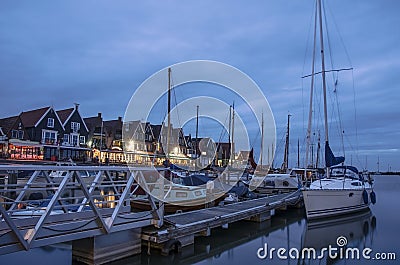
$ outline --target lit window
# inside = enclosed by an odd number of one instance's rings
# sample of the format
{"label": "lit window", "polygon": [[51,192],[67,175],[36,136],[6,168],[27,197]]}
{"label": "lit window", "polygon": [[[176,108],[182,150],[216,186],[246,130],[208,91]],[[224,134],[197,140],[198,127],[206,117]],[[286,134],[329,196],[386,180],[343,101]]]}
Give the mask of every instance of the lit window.
{"label": "lit window", "polygon": [[52,118],[48,118],[47,127],[52,128],[54,128],[54,119]]}

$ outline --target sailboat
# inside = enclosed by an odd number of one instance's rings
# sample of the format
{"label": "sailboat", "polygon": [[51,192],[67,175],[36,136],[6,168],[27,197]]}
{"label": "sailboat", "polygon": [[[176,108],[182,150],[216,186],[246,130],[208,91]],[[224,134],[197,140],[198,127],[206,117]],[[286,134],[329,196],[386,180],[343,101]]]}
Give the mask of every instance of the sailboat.
{"label": "sailboat", "polygon": [[[170,154],[171,148],[170,144],[171,132],[172,127],[170,114],[171,108],[171,68],[168,68],[168,94],[167,133],[165,151],[165,161],[164,163],[167,168],[163,169],[164,177],[162,176],[161,172],[153,173],[152,181],[147,181],[144,183],[145,187],[144,189],[158,202],[163,205],[165,213],[173,213],[179,210],[184,211],[199,209],[206,207],[211,207],[216,205],[224,199],[225,190],[218,187],[214,187],[214,182],[208,182],[198,186],[186,185],[174,182],[171,175],[171,169]],[[148,210],[152,208],[145,192],[141,191],[134,194],[136,196],[131,202],[131,208],[138,210]]]}
{"label": "sailboat", "polygon": [[[327,87],[325,74],[328,72],[347,70],[348,69],[331,70],[327,71],[325,70],[322,16],[322,11],[321,0],[317,0],[314,33],[314,46],[312,70],[311,79],[311,84],[310,107],[307,135],[306,166],[308,162],[308,151],[310,144],[311,125],[312,117],[312,104],[314,84],[314,76],[318,74],[322,75],[323,102],[324,112],[325,144],[325,177],[312,182],[308,188],[302,188],[303,195],[306,211],[306,215],[308,219],[318,218],[338,215],[363,210],[369,208],[370,202],[375,203],[376,199],[375,194],[372,188],[372,183],[365,180],[356,167],[344,165],[345,157],[335,157],[329,145],[327,101]],[[317,38],[317,28],[319,25],[319,35],[321,58],[321,71],[317,74],[314,70]]]}

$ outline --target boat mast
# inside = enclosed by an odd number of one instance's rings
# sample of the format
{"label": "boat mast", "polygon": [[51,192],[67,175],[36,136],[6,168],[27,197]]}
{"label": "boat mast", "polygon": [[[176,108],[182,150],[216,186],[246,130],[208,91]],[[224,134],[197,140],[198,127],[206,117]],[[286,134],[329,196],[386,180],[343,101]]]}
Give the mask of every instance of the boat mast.
{"label": "boat mast", "polygon": [[171,68],[168,68],[168,103],[167,122],[167,143],[166,153],[166,158],[168,161],[169,163],[169,157],[170,137],[171,129],[170,131],[171,123],[170,111],[171,109]]}
{"label": "boat mast", "polygon": [[299,140],[298,138],[297,147],[297,167],[300,168],[300,147]]}
{"label": "boat mast", "polygon": [[[261,171],[263,167],[263,149],[264,133],[264,124],[263,111],[262,113],[261,130],[261,138],[260,155],[260,161]],[[268,162],[269,160],[269,152],[268,154]]]}
{"label": "boat mast", "polygon": [[[228,133],[229,150],[229,160],[228,162],[232,159],[232,152],[231,135],[231,130],[232,114],[232,107],[230,104],[229,109],[229,116]],[[228,166],[229,163],[227,163]]]}
{"label": "boat mast", "polygon": [[235,113],[234,107],[234,103],[233,101],[232,110],[232,120],[231,137],[232,138],[231,141],[232,145],[231,152],[231,166],[233,165],[234,155],[235,155],[234,144],[234,122],[235,116],[234,111]]}
{"label": "boat mast", "polygon": [[[325,71],[324,50],[323,34],[322,17],[322,13],[321,0],[318,0],[319,21],[320,40],[321,54],[322,78],[323,86],[323,90],[324,110],[324,114],[325,134],[325,147],[329,146],[329,139],[328,126],[327,109],[326,80]],[[326,172],[328,179],[329,177],[329,173],[330,167],[326,166]]]}
{"label": "boat mast", "polygon": [[288,168],[289,149],[289,139],[290,127],[290,119],[291,115],[289,114],[288,113],[287,125],[287,129],[286,138],[285,147],[284,158],[283,169],[285,172]]}
{"label": "boat mast", "polygon": [[196,123],[196,139],[195,143],[196,141],[195,149],[196,147],[195,152],[195,156],[197,159],[198,152],[197,154],[198,142],[198,126],[199,110],[199,106],[197,105]]}
{"label": "boat mast", "polygon": [[315,66],[316,46],[316,41],[317,11],[317,7],[315,11],[314,36],[313,50],[312,65],[311,82],[309,110],[308,121],[307,133],[306,140],[307,138],[306,149],[305,168],[309,167],[308,166],[309,154],[311,142],[311,134],[312,120],[313,100],[314,80],[315,70]]}

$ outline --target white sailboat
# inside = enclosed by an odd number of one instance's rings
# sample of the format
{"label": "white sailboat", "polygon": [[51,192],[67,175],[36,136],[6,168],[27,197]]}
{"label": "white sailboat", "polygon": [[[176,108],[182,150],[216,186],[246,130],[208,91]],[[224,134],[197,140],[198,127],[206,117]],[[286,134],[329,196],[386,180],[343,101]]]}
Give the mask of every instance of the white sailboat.
{"label": "white sailboat", "polygon": [[[370,183],[364,179],[355,167],[351,166],[344,166],[344,157],[335,157],[329,145],[327,102],[327,88],[325,74],[326,72],[324,58],[324,50],[321,0],[318,0],[316,6],[316,12],[314,32],[314,48],[311,81],[310,109],[307,133],[307,141],[306,164],[308,163],[308,152],[310,144],[312,107],[314,77],[317,73],[322,75],[323,100],[324,106],[325,147],[325,158],[326,168],[325,177],[319,180],[312,182],[309,187],[302,189],[307,218],[309,219],[325,217],[353,212],[369,208],[370,202],[374,203],[376,199],[375,194]],[[315,59],[317,28],[319,24],[319,34],[321,58],[321,72],[315,73],[314,65]],[[331,70],[328,72],[345,70],[344,68],[339,70]],[[341,164],[343,166],[335,166]]]}

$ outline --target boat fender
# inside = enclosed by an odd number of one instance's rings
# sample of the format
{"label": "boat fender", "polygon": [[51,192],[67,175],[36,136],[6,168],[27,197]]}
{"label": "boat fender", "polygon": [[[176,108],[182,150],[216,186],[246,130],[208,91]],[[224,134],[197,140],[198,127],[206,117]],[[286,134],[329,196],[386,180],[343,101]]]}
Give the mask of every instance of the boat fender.
{"label": "boat fender", "polygon": [[368,194],[366,190],[363,190],[362,196],[363,198],[364,203],[367,204],[368,204]]}
{"label": "boat fender", "polygon": [[161,254],[164,256],[168,256],[171,251],[172,251],[175,253],[180,253],[181,251],[182,245],[180,241],[175,239],[169,239],[164,245],[161,251]]}
{"label": "boat fender", "polygon": [[371,191],[370,196],[370,197],[372,204],[375,204],[376,202],[376,195],[374,191]]}

